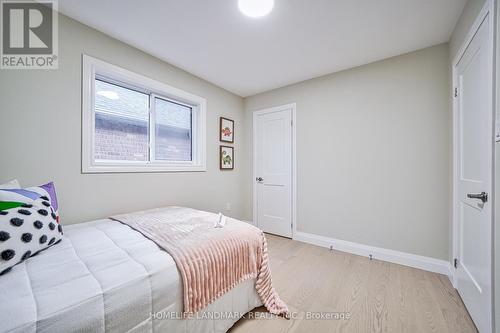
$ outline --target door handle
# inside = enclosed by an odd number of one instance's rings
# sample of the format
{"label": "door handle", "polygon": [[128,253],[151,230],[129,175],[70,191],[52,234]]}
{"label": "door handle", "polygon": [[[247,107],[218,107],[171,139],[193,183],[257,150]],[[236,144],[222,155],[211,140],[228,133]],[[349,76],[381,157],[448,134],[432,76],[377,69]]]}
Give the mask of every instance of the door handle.
{"label": "door handle", "polygon": [[258,182],[262,182],[263,180],[263,178],[261,177],[257,177],[256,180]]}
{"label": "door handle", "polygon": [[473,199],[479,199],[484,203],[486,203],[488,200],[488,194],[485,192],[483,192],[479,194],[467,194],[467,197]]}

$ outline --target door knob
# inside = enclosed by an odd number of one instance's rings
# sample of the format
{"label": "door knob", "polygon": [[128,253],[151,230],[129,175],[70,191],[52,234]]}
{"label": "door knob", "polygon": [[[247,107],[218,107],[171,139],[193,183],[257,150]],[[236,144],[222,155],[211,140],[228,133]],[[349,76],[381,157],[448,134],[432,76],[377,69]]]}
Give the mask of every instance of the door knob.
{"label": "door knob", "polygon": [[258,177],[257,176],[256,181],[261,182],[263,181],[263,178],[262,177]]}
{"label": "door knob", "polygon": [[484,203],[486,203],[488,200],[488,194],[485,192],[483,192],[479,194],[467,194],[467,197],[473,199],[479,199]]}

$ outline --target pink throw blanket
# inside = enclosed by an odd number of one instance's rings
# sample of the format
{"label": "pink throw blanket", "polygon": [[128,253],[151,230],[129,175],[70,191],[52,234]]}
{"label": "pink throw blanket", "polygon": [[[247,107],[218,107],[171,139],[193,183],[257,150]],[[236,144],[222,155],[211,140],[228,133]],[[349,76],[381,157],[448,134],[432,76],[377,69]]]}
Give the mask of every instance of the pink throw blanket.
{"label": "pink throw blanket", "polygon": [[115,216],[111,218],[127,225],[141,233],[170,254],[176,263],[183,281],[184,313],[187,314],[199,311],[214,301],[239,283],[248,279],[257,278],[256,289],[265,307],[273,314],[288,316],[289,312],[286,305],[279,297],[272,285],[271,274],[268,261],[267,244],[265,237],[262,231],[246,223],[228,217],[224,228],[213,228],[218,218],[216,214],[180,207],[168,207]]}

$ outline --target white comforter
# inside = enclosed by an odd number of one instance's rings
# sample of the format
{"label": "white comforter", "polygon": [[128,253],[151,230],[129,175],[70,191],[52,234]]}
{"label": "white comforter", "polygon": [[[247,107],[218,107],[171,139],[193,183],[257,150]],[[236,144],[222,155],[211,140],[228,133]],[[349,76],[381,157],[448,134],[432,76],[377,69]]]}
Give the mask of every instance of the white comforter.
{"label": "white comforter", "polygon": [[177,332],[225,332],[238,320],[237,313],[245,313],[262,304],[254,288],[255,279],[243,282],[203,310],[194,318],[186,320],[171,317],[179,316],[182,310],[182,282],[173,258],[151,241],[129,227],[115,221],[106,219],[65,227],[65,237],[61,243],[15,267],[12,271],[0,277],[0,331],[5,332]]}

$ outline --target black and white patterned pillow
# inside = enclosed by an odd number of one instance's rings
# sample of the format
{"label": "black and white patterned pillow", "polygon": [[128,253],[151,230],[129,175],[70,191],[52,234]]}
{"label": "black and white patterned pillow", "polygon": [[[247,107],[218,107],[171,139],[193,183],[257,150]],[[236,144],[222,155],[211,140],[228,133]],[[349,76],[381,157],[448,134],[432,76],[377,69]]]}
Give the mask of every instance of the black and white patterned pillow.
{"label": "black and white patterned pillow", "polygon": [[0,276],[10,271],[12,267],[35,255],[51,246],[60,242],[63,236],[63,231],[48,197],[43,196],[17,207],[8,209],[0,210]]}

